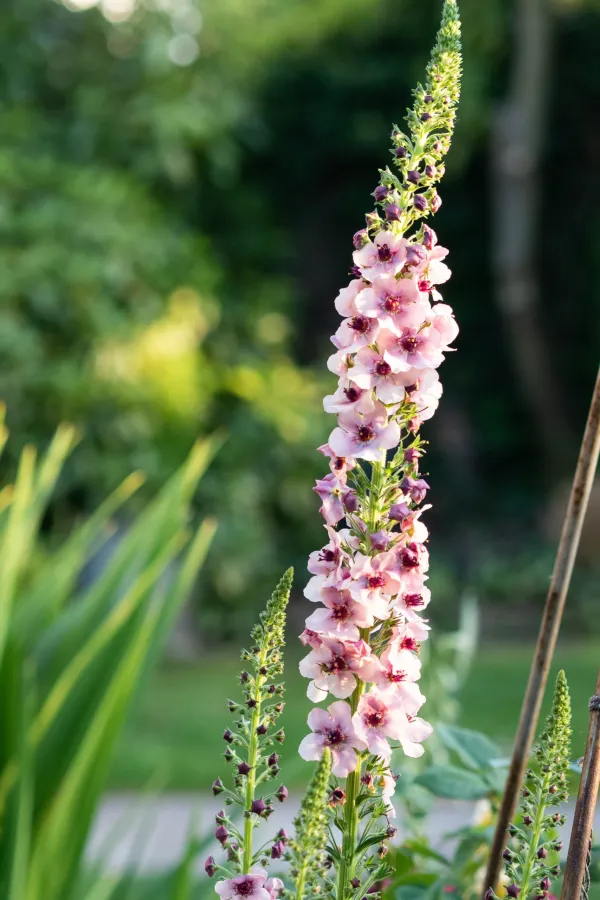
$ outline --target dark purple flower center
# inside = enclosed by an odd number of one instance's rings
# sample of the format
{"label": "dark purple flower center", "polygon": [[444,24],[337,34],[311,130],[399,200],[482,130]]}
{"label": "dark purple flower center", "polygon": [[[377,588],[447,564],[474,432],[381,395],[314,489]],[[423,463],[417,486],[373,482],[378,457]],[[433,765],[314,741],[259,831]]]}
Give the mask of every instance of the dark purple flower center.
{"label": "dark purple flower center", "polygon": [[404,602],[407,607],[412,608],[419,608],[423,606],[424,602],[423,598],[421,594],[409,594],[404,596]]}
{"label": "dark purple flower center", "polygon": [[334,656],[328,663],[324,664],[323,669],[327,672],[331,674],[338,674],[348,669],[348,665],[346,659],[342,656]]}
{"label": "dark purple flower center", "polygon": [[356,402],[360,398],[362,391],[355,387],[350,387],[345,389],[344,388],[344,393],[349,402],[352,403]]}
{"label": "dark purple flower center", "polygon": [[409,548],[403,549],[400,554],[400,561],[401,565],[405,568],[414,568],[418,567],[419,563],[418,554],[413,550]]}
{"label": "dark purple flower center", "polygon": [[374,370],[376,375],[383,377],[388,377],[391,373],[391,368],[389,364],[384,360],[379,360],[376,364]]}
{"label": "dark purple flower center", "polygon": [[370,441],[374,438],[375,434],[374,430],[368,425],[361,425],[357,430],[357,436],[360,441],[364,443],[368,443]]}
{"label": "dark purple flower center", "polygon": [[333,469],[336,471],[343,470],[345,463],[345,457],[335,457],[332,462]]}
{"label": "dark purple flower center", "polygon": [[419,344],[419,337],[416,335],[410,335],[408,334],[399,339],[399,343],[403,350],[409,353],[415,352]]}
{"label": "dark purple flower center", "polygon": [[378,247],[377,254],[379,261],[384,262],[391,260],[392,254],[390,247],[386,244],[382,244],[382,245]]}
{"label": "dark purple flower center", "polygon": [[384,714],[380,711],[371,711],[363,715],[363,720],[366,725],[371,728],[375,728],[380,727],[384,720]]}
{"label": "dark purple flower center", "polygon": [[415,638],[411,637],[404,637],[401,643],[401,649],[406,649],[414,651],[419,651],[419,642]]}
{"label": "dark purple flower center", "polygon": [[398,671],[390,670],[387,674],[387,680],[392,683],[398,683],[406,680],[406,672],[399,670]]}
{"label": "dark purple flower center", "polygon": [[370,321],[368,317],[362,316],[353,316],[349,322],[349,327],[353,330],[359,334],[365,334],[369,330],[370,326]]}
{"label": "dark purple flower center", "polygon": [[325,743],[330,746],[336,746],[345,742],[345,735],[340,727],[329,728],[325,733]]}
{"label": "dark purple flower center", "polygon": [[241,896],[248,896],[252,894],[254,889],[254,884],[252,879],[248,878],[245,878],[235,883],[235,893]]}
{"label": "dark purple flower center", "polygon": [[342,622],[347,620],[351,618],[351,614],[348,603],[344,602],[335,605],[331,611],[330,615],[333,620]]}
{"label": "dark purple flower center", "polygon": [[319,555],[319,560],[325,562],[330,563],[334,563],[338,561],[339,557],[339,551],[336,551],[324,548]]}
{"label": "dark purple flower center", "polygon": [[369,588],[374,589],[382,587],[385,583],[385,579],[383,575],[379,574],[375,574],[367,577],[366,581]]}
{"label": "dark purple flower center", "polygon": [[402,301],[400,297],[392,295],[388,295],[382,305],[385,310],[390,313],[395,313],[401,310],[402,305]]}

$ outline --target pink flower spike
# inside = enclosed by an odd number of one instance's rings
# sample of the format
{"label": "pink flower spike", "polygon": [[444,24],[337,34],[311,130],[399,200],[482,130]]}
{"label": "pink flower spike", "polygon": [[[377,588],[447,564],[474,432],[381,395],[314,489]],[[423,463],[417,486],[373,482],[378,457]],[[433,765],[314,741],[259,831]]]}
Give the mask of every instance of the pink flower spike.
{"label": "pink flower spike", "polygon": [[357,308],[362,315],[377,319],[381,326],[396,330],[408,327],[418,327],[427,317],[432,308],[427,301],[423,299],[413,278],[402,278],[398,279],[392,275],[383,275],[374,280],[373,285],[364,289],[356,300]]}
{"label": "pink flower spike", "polygon": [[385,408],[382,404],[376,403],[372,412],[361,417],[356,411],[339,414],[339,427],[334,430],[329,439],[329,444],[335,453],[341,456],[350,456],[375,461],[379,461],[384,450],[392,449],[399,443],[400,435],[400,430],[396,421],[389,422]]}
{"label": "pink flower spike", "polygon": [[359,628],[370,627],[374,624],[373,615],[360,603],[353,599],[349,591],[331,587],[326,589],[321,593],[326,608],[317,610],[307,618],[306,625],[308,629],[343,639],[358,641],[360,637]]}
{"label": "pink flower spike", "polygon": [[379,330],[379,324],[377,320],[360,314],[346,319],[342,323],[331,340],[335,347],[339,350],[346,350],[350,349],[354,350],[372,343],[376,341]]}
{"label": "pink flower spike", "polygon": [[329,413],[337,414],[349,410],[356,410],[363,413],[368,413],[372,411],[374,406],[370,391],[366,391],[344,379],[334,394],[325,397],[323,403],[324,410]]}
{"label": "pink flower spike", "polygon": [[364,641],[342,640],[323,636],[322,645],[307,655],[299,664],[300,675],[313,679],[307,691],[307,696],[316,703],[324,699],[328,692],[341,699],[346,699],[351,695],[356,685],[356,676],[365,681],[371,681],[379,666],[377,658],[373,657],[369,646]]}
{"label": "pink flower spike", "polygon": [[320,511],[327,524],[334,525],[343,518],[345,514],[343,504],[343,498],[347,489],[344,481],[330,473],[322,479],[317,481],[313,489],[323,501]]}
{"label": "pink flower spike", "polygon": [[367,279],[371,280],[378,275],[388,274],[395,275],[401,270],[406,258],[406,247],[407,243],[405,239],[388,231],[380,231],[375,237],[374,241],[368,243],[362,248],[353,253],[353,259],[355,264],[364,274]]}
{"label": "pink flower spike", "polygon": [[370,557],[360,553],[355,554],[354,563],[350,569],[351,579],[348,583],[348,589],[354,598],[365,604],[377,618],[383,620],[389,618],[390,612],[389,602],[392,596],[398,593],[401,587],[401,579],[396,567],[396,557],[394,553],[389,552]]}
{"label": "pink flower spike", "polygon": [[398,334],[389,330],[382,329],[378,339],[379,350],[383,350],[384,358],[394,373],[407,371],[413,369],[437,368],[443,361],[445,347],[440,332],[432,327],[427,321],[419,328],[411,327]]}
{"label": "pink flower spike", "polygon": [[332,772],[335,776],[343,778],[356,769],[357,761],[356,750],[366,750],[366,745],[356,734],[353,726],[350,706],[341,700],[331,704],[328,709],[313,709],[308,716],[308,723],[313,732],[302,740],[299,749],[300,756],[306,760],[317,760],[321,758],[326,747],[330,749],[332,761]]}
{"label": "pink flower spike", "polygon": [[258,872],[237,876],[232,879],[222,880],[215,884],[215,890],[223,900],[272,900],[271,895],[267,889],[265,889],[266,873],[262,870]]}
{"label": "pink flower spike", "polygon": [[328,444],[324,444],[318,448],[318,451],[330,459],[330,470],[336,477],[340,478],[356,466],[356,461],[350,457],[339,457],[333,452]]}
{"label": "pink flower spike", "polygon": [[367,745],[369,752],[384,759],[390,759],[392,751],[387,737],[398,738],[400,728],[405,724],[406,716],[397,702],[386,697],[374,689],[360,697],[357,710],[352,719],[356,735]]}

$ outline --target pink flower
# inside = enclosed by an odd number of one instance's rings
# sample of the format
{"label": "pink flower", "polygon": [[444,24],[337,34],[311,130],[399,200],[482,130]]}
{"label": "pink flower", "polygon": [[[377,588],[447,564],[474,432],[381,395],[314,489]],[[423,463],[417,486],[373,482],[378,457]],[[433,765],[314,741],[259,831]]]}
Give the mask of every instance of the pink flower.
{"label": "pink flower", "polygon": [[388,760],[391,756],[392,750],[387,737],[400,740],[400,732],[406,721],[406,716],[397,702],[372,689],[370,692],[361,696],[357,710],[352,719],[355,732],[359,738],[366,744],[370,753]]}
{"label": "pink flower", "polygon": [[359,293],[366,287],[366,283],[361,279],[353,279],[348,286],[340,290],[335,301],[335,307],[338,313],[344,318],[358,315],[359,311],[356,305],[356,299]]}
{"label": "pink flower", "polygon": [[218,881],[215,885],[215,890],[223,900],[273,900],[269,890],[265,888],[266,876],[266,872],[262,869],[251,873],[237,876],[231,879],[223,880]]}
{"label": "pink flower", "polygon": [[375,389],[376,395],[381,402],[388,404],[400,403],[404,399],[407,387],[412,387],[415,382],[411,371],[407,372],[394,373],[389,363],[385,360],[383,353],[370,348],[362,348],[357,354],[355,364],[351,370],[350,379],[362,389]]}
{"label": "pink flower", "polygon": [[335,374],[341,377],[347,377],[354,364],[354,357],[352,352],[345,348],[339,350],[328,359],[327,364],[328,369]]}
{"label": "pink flower", "polygon": [[419,620],[419,613],[425,609],[430,601],[431,595],[429,589],[421,583],[408,583],[403,591],[397,595],[394,601],[394,610],[410,622],[415,622]]}
{"label": "pink flower", "polygon": [[362,604],[353,599],[349,591],[330,587],[322,591],[322,598],[326,608],[317,610],[307,618],[306,625],[308,629],[327,634],[343,639],[358,641],[360,637],[359,628],[370,627],[374,624],[373,614]]}
{"label": "pink flower", "polygon": [[425,698],[416,683],[421,676],[421,661],[407,649],[399,649],[392,643],[386,649],[380,658],[381,669],[376,675],[374,682],[382,697],[389,696],[394,701],[399,702],[405,712],[414,716],[425,702]]}
{"label": "pink flower", "polygon": [[416,369],[437,368],[443,361],[444,346],[439,331],[433,328],[429,322],[424,322],[420,328],[408,328],[400,333],[382,329],[378,339],[378,348],[383,351],[383,357],[394,373]]}
{"label": "pink flower", "polygon": [[394,275],[400,271],[406,259],[406,240],[388,231],[380,231],[375,237],[374,241],[368,243],[362,248],[353,253],[354,262],[364,273],[367,279],[371,280],[378,275],[389,274]]}
{"label": "pink flower", "polygon": [[379,324],[377,320],[360,314],[346,319],[342,323],[331,340],[334,345],[338,350],[351,348],[354,350],[374,342],[377,338],[379,331]]}
{"label": "pink flower", "polygon": [[264,887],[268,892],[270,896],[271,900],[278,900],[279,892],[283,889],[284,885],[283,881],[277,877],[270,877],[265,883]]}
{"label": "pink flower", "polygon": [[421,642],[427,639],[430,628],[427,622],[416,616],[413,620],[403,622],[394,628],[390,639],[390,645],[399,650],[407,649],[413,651],[418,651]]}
{"label": "pink flower", "polygon": [[385,552],[372,557],[359,553],[355,554],[354,562],[350,569],[351,579],[348,583],[348,589],[355,598],[365,604],[378,619],[387,619],[390,614],[389,602],[392,596],[399,592],[401,585],[401,579],[396,568],[397,562],[395,554],[390,552]]}
{"label": "pink flower", "polygon": [[392,275],[383,275],[374,280],[371,286],[364,289],[356,299],[356,305],[359,312],[368,317],[377,318],[382,326],[392,329],[400,329],[408,327],[417,327],[426,319],[431,308],[428,302],[422,300],[417,286],[412,278],[402,278],[398,279]]}
{"label": "pink flower", "polygon": [[343,503],[343,498],[347,490],[346,483],[331,473],[317,481],[313,489],[323,501],[320,511],[328,525],[335,525],[345,514]]}
{"label": "pink flower", "polygon": [[380,459],[383,451],[394,447],[399,443],[400,431],[397,422],[389,422],[385,408],[382,404],[376,403],[372,412],[361,416],[355,411],[340,414],[338,421],[340,427],[334,429],[329,439],[329,444],[335,453],[341,456],[350,456],[376,461]]}
{"label": "pink flower", "polygon": [[418,717],[413,717],[408,714],[401,713],[397,721],[397,738],[400,742],[403,751],[407,756],[415,758],[422,756],[425,751],[420,744],[432,734],[433,730],[430,724],[424,720]]}
{"label": "pink flower", "polygon": [[331,704],[327,710],[317,708],[312,710],[308,717],[308,724],[313,732],[302,740],[299,749],[300,756],[306,760],[316,760],[321,758],[326,747],[330,749],[332,761],[332,772],[335,776],[343,778],[356,769],[358,760],[355,750],[365,750],[365,744],[356,734],[353,726],[350,706],[342,700]]}
{"label": "pink flower", "polygon": [[428,530],[424,524],[420,521],[420,516],[427,510],[431,508],[431,504],[427,504],[419,510],[413,510],[409,509],[405,502],[394,504],[390,507],[389,515],[390,519],[400,522],[400,528],[405,540],[412,542],[423,544],[428,538]]}
{"label": "pink flower", "polygon": [[448,345],[452,343],[459,333],[459,329],[453,314],[452,308],[448,305],[439,303],[432,309],[431,321],[433,330],[434,329],[439,333],[442,344],[448,349]]}
{"label": "pink flower", "polygon": [[387,805],[386,814],[389,818],[395,818],[396,814],[395,810],[391,802],[391,798],[395,793],[397,777],[393,775],[393,774],[389,768],[382,778],[382,798],[385,804]]}
{"label": "pink flower", "polygon": [[395,562],[396,570],[403,576],[403,584],[406,584],[406,576],[420,576],[428,570],[429,566],[429,556],[426,546],[415,541],[411,541],[398,549],[395,553]]}
{"label": "pink flower", "polygon": [[411,378],[411,385],[407,389],[410,401],[416,405],[417,409],[416,421],[420,423],[432,417],[438,406],[443,390],[437,371],[433,369],[425,369],[421,370],[412,370],[407,373],[403,373],[405,378]]}
{"label": "pink flower", "polygon": [[341,568],[344,562],[349,559],[348,554],[343,550],[340,533],[330,526],[326,525],[326,529],[330,539],[328,543],[319,551],[315,551],[310,554],[307,568],[311,574],[316,575],[332,576],[337,580],[340,576]]}
{"label": "pink flower", "polygon": [[324,444],[318,448],[318,451],[330,459],[330,471],[339,478],[355,467],[356,463],[354,459],[350,457],[339,457],[333,452],[328,444]]}
{"label": "pink flower", "polygon": [[348,410],[356,410],[367,414],[373,410],[374,406],[370,391],[363,390],[362,388],[343,379],[339,387],[333,395],[329,395],[324,398],[323,404],[325,412],[338,414]]}
{"label": "pink flower", "polygon": [[313,649],[316,649],[322,645],[323,639],[318,633],[309,629],[305,628],[303,632],[299,635],[299,639],[304,646],[309,646]]}
{"label": "pink flower", "polygon": [[378,660],[372,656],[370,647],[363,640],[353,641],[326,637],[320,646],[308,654],[299,664],[300,675],[313,679],[307,691],[307,696],[316,703],[324,699],[328,692],[341,699],[345,699],[351,695],[356,685],[356,676],[365,681],[371,681],[378,667]]}

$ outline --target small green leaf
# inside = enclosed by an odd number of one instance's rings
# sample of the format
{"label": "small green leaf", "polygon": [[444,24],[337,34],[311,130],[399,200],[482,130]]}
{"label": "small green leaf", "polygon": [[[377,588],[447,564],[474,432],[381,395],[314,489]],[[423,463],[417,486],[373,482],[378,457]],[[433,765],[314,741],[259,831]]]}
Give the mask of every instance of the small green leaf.
{"label": "small green leaf", "polygon": [[475,773],[449,765],[434,765],[422,773],[417,777],[416,782],[427,789],[436,796],[451,799],[475,800],[486,796],[489,790],[484,780]]}
{"label": "small green leaf", "polygon": [[493,760],[498,759],[500,752],[497,746],[488,738],[484,734],[471,730],[448,725],[439,725],[437,731],[438,736],[446,748],[455,752],[463,764],[470,768],[478,770],[490,767]]}

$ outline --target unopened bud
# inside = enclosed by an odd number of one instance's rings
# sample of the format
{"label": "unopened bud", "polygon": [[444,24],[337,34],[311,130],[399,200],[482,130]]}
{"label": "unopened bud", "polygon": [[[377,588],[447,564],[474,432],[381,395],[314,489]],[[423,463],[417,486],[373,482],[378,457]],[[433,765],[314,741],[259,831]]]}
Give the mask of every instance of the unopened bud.
{"label": "unopened bud", "polygon": [[280,802],[284,802],[288,797],[289,793],[287,788],[283,785],[281,785],[275,795]]}
{"label": "unopened bud", "polygon": [[220,779],[216,779],[212,785],[212,789],[213,795],[217,796],[224,791],[224,787]]}
{"label": "unopened bud", "polygon": [[240,762],[237,767],[238,774],[244,776],[248,775],[251,770],[250,765],[245,761]]}
{"label": "unopened bud", "polygon": [[206,873],[209,877],[213,877],[216,871],[215,860],[213,856],[209,856],[205,861],[204,868]]}
{"label": "unopened bud", "polygon": [[273,845],[271,849],[271,859],[280,859],[285,851],[285,845],[281,840],[277,840]]}
{"label": "unopened bud", "polygon": [[215,836],[218,841],[223,845],[225,844],[229,835],[227,828],[223,825],[218,825],[215,831]]}

